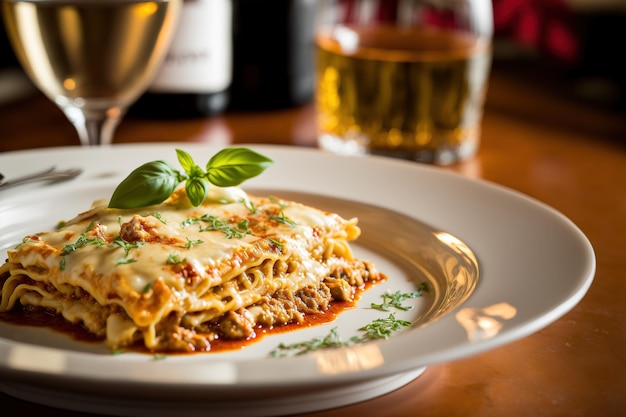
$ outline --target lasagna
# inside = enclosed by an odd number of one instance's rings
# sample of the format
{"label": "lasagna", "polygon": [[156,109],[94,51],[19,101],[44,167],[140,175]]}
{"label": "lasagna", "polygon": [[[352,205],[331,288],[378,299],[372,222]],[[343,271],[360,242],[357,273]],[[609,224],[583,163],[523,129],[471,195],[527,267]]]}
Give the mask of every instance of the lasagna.
{"label": "lasagna", "polygon": [[112,350],[137,347],[153,352],[194,352],[209,351],[214,340],[247,340],[255,337],[255,329],[303,322],[306,315],[324,313],[335,300],[352,300],[356,292],[367,284],[384,278],[370,262],[355,258],[349,245],[360,233],[356,218],[349,219],[302,204],[277,198],[250,195],[238,187],[212,187],[208,197],[197,207],[192,206],[183,189],[178,189],[163,203],[139,209],[109,209],[105,200],[94,202],[91,208],[54,230],[25,237],[21,243],[7,251],[7,260],[0,268],[0,312],[22,314],[45,312],[82,327],[105,341]]}

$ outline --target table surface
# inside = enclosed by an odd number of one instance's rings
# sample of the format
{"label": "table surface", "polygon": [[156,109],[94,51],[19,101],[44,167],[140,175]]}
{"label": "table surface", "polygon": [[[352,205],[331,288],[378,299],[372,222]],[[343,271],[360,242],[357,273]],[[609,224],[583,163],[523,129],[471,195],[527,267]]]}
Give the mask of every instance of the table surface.
{"label": "table surface", "polygon": [[[543,85],[495,67],[491,77],[483,124],[482,144],[479,153],[471,160],[441,169],[452,170],[469,177],[485,179],[512,188],[544,202],[565,214],[586,234],[596,251],[597,271],[593,284],[581,302],[562,318],[533,335],[494,350],[450,363],[429,366],[423,375],[404,387],[378,398],[345,407],[305,415],[309,417],[333,417],[359,415],[386,416],[609,416],[626,415],[626,142],[626,114],[596,107],[570,99]],[[116,142],[157,142],[186,141],[224,144],[235,143],[273,143],[315,147],[314,107],[310,103],[296,108],[264,112],[230,112],[216,117],[187,120],[150,120],[127,117],[117,131]],[[27,98],[0,105],[0,152],[32,148],[79,145],[73,128],[56,107],[36,93]],[[0,394],[1,413],[11,409],[14,414],[43,413],[48,416],[77,416],[82,414],[49,409]]]}

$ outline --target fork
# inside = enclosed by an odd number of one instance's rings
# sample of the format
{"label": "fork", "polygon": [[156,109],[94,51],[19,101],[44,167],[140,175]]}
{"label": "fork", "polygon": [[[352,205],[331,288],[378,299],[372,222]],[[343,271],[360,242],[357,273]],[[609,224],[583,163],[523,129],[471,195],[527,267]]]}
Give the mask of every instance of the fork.
{"label": "fork", "polygon": [[4,175],[0,174],[0,190],[2,190],[23,184],[38,181],[57,181],[71,179],[82,173],[82,169],[77,168],[64,170],[57,170],[54,166],[43,171],[21,177],[6,181],[4,181]]}

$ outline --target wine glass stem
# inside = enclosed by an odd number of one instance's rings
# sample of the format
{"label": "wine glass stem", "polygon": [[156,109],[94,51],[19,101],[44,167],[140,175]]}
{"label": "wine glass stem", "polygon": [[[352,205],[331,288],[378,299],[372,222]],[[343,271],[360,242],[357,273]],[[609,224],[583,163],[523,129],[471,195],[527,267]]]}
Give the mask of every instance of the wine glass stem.
{"label": "wine glass stem", "polygon": [[119,119],[113,119],[108,118],[104,119],[97,119],[85,120],[84,128],[82,132],[79,129],[79,135],[82,146],[87,146],[110,145],[112,142],[114,132],[119,123]]}
{"label": "wine glass stem", "polygon": [[123,116],[123,111],[119,108],[115,108],[103,110],[90,110],[83,108],[67,107],[62,109],[70,121],[75,127],[78,133],[80,140],[82,146],[91,146],[110,145],[113,141],[113,135]]}

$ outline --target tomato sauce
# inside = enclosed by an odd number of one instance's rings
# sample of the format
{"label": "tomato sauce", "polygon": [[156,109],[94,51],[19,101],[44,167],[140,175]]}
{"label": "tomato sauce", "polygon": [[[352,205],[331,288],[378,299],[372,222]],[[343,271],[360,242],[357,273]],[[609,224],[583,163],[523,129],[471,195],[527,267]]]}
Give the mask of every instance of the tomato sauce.
{"label": "tomato sauce", "polygon": [[[171,355],[185,355],[199,353],[213,353],[245,349],[246,347],[263,339],[265,336],[288,332],[333,322],[341,312],[355,308],[362,293],[379,281],[371,281],[366,283],[364,288],[357,289],[353,301],[331,301],[327,310],[318,314],[304,315],[304,321],[269,327],[257,326],[252,336],[246,339],[233,340],[229,339],[218,339],[211,341],[210,350],[203,352],[163,352],[159,351],[158,354]],[[0,321],[17,325],[48,328],[67,335],[76,341],[95,344],[104,342],[105,338],[97,336],[87,330],[84,326],[71,324],[60,315],[54,315],[44,311],[27,311],[17,308],[10,312],[0,313]],[[157,352],[150,351],[142,345],[126,347],[122,350],[153,355]]]}

